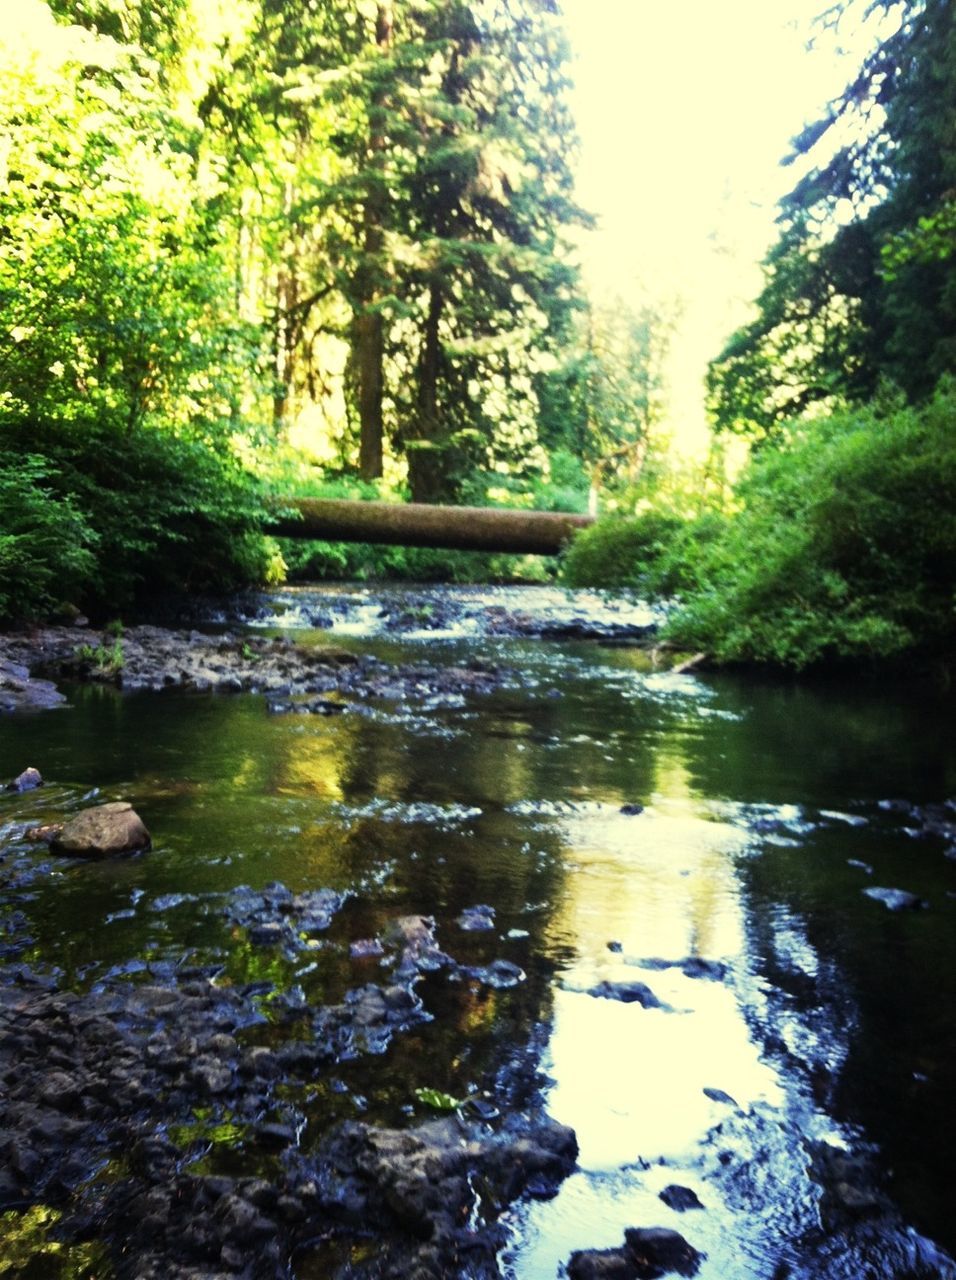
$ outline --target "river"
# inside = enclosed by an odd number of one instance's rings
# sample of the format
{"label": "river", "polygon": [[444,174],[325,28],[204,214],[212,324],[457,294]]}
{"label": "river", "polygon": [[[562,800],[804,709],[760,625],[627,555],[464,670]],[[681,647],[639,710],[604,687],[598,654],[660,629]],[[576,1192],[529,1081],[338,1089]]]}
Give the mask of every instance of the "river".
{"label": "river", "polygon": [[[390,661],[503,664],[514,676],[487,696],[378,702],[331,716],[270,714],[263,697],[71,687],[66,709],[0,718],[0,779],[36,765],[48,783],[39,791],[0,799],[0,893],[5,910],[21,912],[32,940],[17,961],[58,973],[60,984],[83,993],[112,978],[188,963],[218,965],[224,982],[259,983],[311,1003],[340,997],[375,961],[351,956],[350,943],[377,937],[396,915],[433,915],[439,944],[465,966],[508,960],[522,979],[502,986],[427,978],[421,990],[431,1019],[374,1055],[360,1055],[294,1098],[305,1150],[342,1118],[402,1127],[422,1121],[422,1090],[487,1096],[513,1053],[533,1054],[549,1114],[577,1132],[579,1164],[554,1196],[523,1198],[508,1211],[500,1271],[515,1280],[553,1280],[573,1250],[619,1246],[627,1226],[668,1226],[705,1254],[700,1280],[948,1275],[929,1243],[956,1252],[953,1157],[956,1134],[956,863],[925,809],[956,795],[953,701],[932,688],[867,682],[818,682],[654,670],[644,649],[587,640],[495,636],[481,622],[502,594],[457,592],[476,606],[465,621],[435,625],[435,593],[319,588],[285,593],[249,630],[341,645]],[[75,863],[22,847],[23,825],[112,798],[131,801],[154,836],[150,854],[103,864]],[[276,881],[295,892],[323,887],[345,897],[330,926],[295,954],[259,946],[212,907],[243,884],[257,890]],[[197,1169],[232,1175],[263,1166],[240,1126],[221,1114],[176,1137]],[[296,1254],[297,1280],[316,1280],[346,1263],[327,1242]],[[77,1275],[38,1239],[30,1276]],[[891,887],[914,893],[926,906],[894,911],[866,889]],[[559,593],[530,587],[518,598],[531,616],[560,607]],[[659,1197],[674,1184],[694,1191],[704,1208],[681,1212]],[[638,980],[652,991],[658,1006],[605,997]],[[403,627],[382,628],[381,599],[408,601]],[[838,1177],[819,1168],[842,1150],[866,1171]],[[248,1033],[270,1044],[283,1035],[265,1000],[263,1022]],[[894,1238],[846,1224],[868,1216],[893,1223]],[[828,1253],[828,1224],[837,1220],[843,1244]],[[591,597],[571,611],[603,607]]]}

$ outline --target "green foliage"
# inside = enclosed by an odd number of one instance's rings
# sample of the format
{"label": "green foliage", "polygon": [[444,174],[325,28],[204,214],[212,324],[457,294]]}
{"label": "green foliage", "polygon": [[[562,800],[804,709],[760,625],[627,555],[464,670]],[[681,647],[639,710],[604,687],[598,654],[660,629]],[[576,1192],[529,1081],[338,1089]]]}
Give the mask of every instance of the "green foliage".
{"label": "green foliage", "polygon": [[681,648],[702,649],[721,662],[761,663],[797,669],[844,660],[875,662],[911,655],[953,656],[956,633],[956,390],[946,382],[931,402],[921,408],[904,407],[886,395],[883,404],[792,427],[784,443],[759,451],[740,480],[735,495],[738,509],[729,516],[711,512],[688,521],[654,511],[632,518],[608,517],[577,537],[564,560],[564,576],[571,584],[632,588],[651,598],[671,601],[664,637]]}
{"label": "green foliage", "polygon": [[104,644],[96,646],[85,644],[78,646],[75,651],[76,658],[82,662],[87,663],[96,668],[99,672],[110,675],[118,674],[122,670],[124,659],[123,645],[121,639],[116,639],[113,644],[108,646]]}
{"label": "green foliage", "polygon": [[570,586],[595,586],[603,588],[630,588],[650,597],[669,595],[675,543],[684,523],[678,516],[653,511],[637,516],[607,516],[576,536],[562,560],[562,577]]}
{"label": "green foliage", "polygon": [[[0,425],[5,443],[18,448],[34,448],[42,459],[43,488],[33,502],[33,538],[17,543],[26,559],[22,579],[37,582],[32,608],[22,610],[35,614],[65,596],[98,612],[144,605],[157,594],[225,590],[267,577],[270,549],[256,529],[262,515],[258,496],[247,473],[228,454],[221,455],[199,441],[179,437],[160,427],[143,427],[131,435],[107,423],[11,422]],[[23,466],[19,462],[8,483],[20,485]],[[0,513],[0,529],[10,520],[5,503]]]}
{"label": "green foliage", "polygon": [[57,477],[49,460],[35,454],[18,455],[0,452],[0,621],[35,618],[54,608],[60,601],[81,599],[94,577],[96,562],[94,552],[99,538],[87,518],[81,514],[72,495],[56,492]]}
{"label": "green foliage", "polygon": [[666,634],[679,645],[705,649],[721,660],[773,663],[798,669],[837,659],[880,660],[912,653],[952,654],[956,631],[956,442],[952,427],[956,395],[947,384],[924,409],[898,408],[884,417],[875,408],[846,413],[805,426],[784,448],[764,450],[751,465],[737,491],[743,507],[697,564],[698,581],[671,618]]}
{"label": "green foliage", "polygon": [[851,21],[864,10],[898,8],[901,24],[864,61],[858,74],[831,106],[826,117],[800,133],[790,158],[806,160],[808,170],[781,204],[781,236],[765,261],[765,279],[754,319],[735,334],[709,370],[711,403],[717,425],[758,439],[773,438],[812,406],[825,409],[869,401],[883,376],[892,379],[914,403],[928,399],[942,374],[956,372],[956,256],[953,251],[956,150],[952,105],[956,95],[956,17],[950,0],[924,0],[899,8],[881,0],[849,2],[828,9],[830,22]]}
{"label": "green foliage", "polygon": [[452,1112],[458,1110],[463,1104],[462,1100],[442,1091],[432,1088],[423,1088],[414,1089],[414,1095],[419,1102],[431,1109],[443,1112]]}
{"label": "green foliage", "polygon": [[58,26],[40,0],[25,0],[0,57],[5,90],[0,106],[0,462],[2,467],[0,613],[38,615],[65,597],[96,611],[142,604],[154,593],[225,587],[259,579],[268,567],[268,551],[257,531],[259,512],[253,479],[238,461],[251,433],[240,430],[240,404],[255,388],[256,334],[234,311],[234,290],[204,184],[189,149],[187,124],[157,86],[141,50],[79,27]]}

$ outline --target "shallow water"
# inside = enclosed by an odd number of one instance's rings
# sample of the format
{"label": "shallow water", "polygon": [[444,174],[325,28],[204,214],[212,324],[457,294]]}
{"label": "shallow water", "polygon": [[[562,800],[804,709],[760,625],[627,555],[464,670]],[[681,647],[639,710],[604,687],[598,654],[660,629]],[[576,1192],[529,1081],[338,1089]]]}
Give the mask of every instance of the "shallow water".
{"label": "shallow water", "polygon": [[[579,1168],[554,1199],[515,1210],[502,1270],[517,1280],[551,1280],[573,1249],[620,1245],[625,1226],[674,1226],[707,1255],[702,1280],[817,1274],[800,1252],[819,1217],[819,1187],[808,1174],[810,1139],[874,1147],[904,1221],[954,1252],[952,1155],[956,1123],[956,862],[904,812],[884,802],[937,803],[956,793],[953,704],[931,690],[666,674],[633,648],[489,636],[484,620],[497,603],[577,617],[602,605],[546,592],[443,594],[468,606],[449,621],[414,595],[400,632],[383,629],[379,595],[359,590],[290,593],[256,625],[370,650],[387,659],[457,663],[475,655],[515,670],[508,688],[454,705],[375,704],[334,717],[269,715],[263,699],[248,695],[120,694],[103,688],[74,688],[67,709],[0,720],[0,779],[35,764],[49,785],[25,796],[0,796],[0,891],[5,906],[26,913],[34,943],[19,959],[56,968],[77,988],[155,964],[217,960],[226,980],[264,980],[315,1003],[375,978],[376,959],[351,960],[348,946],[409,911],[435,915],[440,946],[468,965],[503,957],[521,966],[526,980],[505,991],[429,978],[422,992],[435,1021],[395,1040],[385,1057],[355,1061],[300,1099],[306,1146],[346,1115],[405,1125],[423,1117],[413,1090],[434,1087],[458,1097],[489,1086],[516,1047],[539,1050],[550,1112],[578,1132]],[[23,848],[22,830],[95,800],[129,799],[154,833],[152,853],[117,863],[75,864]],[[295,955],[254,946],[222,909],[236,886],[272,883],[346,892],[345,908]],[[227,1124],[204,1143],[203,1168],[245,1170],[254,1158]],[[649,1008],[587,994],[599,981],[645,981],[665,1007]],[[874,886],[905,888],[928,902],[928,910],[893,912],[863,892]],[[673,1182],[696,1190],[706,1209],[678,1215],[658,1197]],[[456,922],[475,903],[494,907],[494,930],[469,933]],[[682,964],[690,956],[716,964],[707,977]],[[874,1277],[897,1274],[878,1254],[869,1259]],[[279,1035],[264,999],[261,1038]],[[319,1262],[302,1259],[300,1276],[320,1275]],[[820,1275],[860,1275],[835,1263]],[[322,631],[301,629],[322,612]]]}

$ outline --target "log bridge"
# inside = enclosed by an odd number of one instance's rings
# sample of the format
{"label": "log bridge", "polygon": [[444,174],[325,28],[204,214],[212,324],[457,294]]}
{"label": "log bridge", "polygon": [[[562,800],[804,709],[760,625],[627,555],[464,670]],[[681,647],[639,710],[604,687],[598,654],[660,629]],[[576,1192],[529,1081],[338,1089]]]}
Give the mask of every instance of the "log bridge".
{"label": "log bridge", "polygon": [[267,532],[280,536],[301,539],[386,544],[481,551],[553,555],[559,553],[578,531],[594,522],[588,515],[493,508],[457,507],[413,503],[399,504],[372,501],[302,498],[283,498],[276,500],[276,515],[266,526]]}

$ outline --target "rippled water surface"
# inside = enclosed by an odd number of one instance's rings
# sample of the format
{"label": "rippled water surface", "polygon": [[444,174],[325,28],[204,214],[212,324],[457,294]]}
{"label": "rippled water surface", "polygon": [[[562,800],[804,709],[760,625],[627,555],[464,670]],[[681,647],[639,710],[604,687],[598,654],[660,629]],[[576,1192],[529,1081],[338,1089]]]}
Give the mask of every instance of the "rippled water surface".
{"label": "rippled water surface", "polygon": [[[952,1163],[956,1126],[956,862],[904,805],[937,804],[956,794],[952,701],[930,689],[668,674],[627,646],[489,636],[482,617],[502,596],[463,593],[473,613],[444,625],[417,602],[397,632],[383,629],[378,595],[341,591],[288,593],[256,625],[373,651],[389,661],[486,659],[514,672],[503,690],[453,706],[377,702],[335,717],[272,715],[255,695],[120,694],[104,688],[74,688],[68,709],[0,720],[0,778],[35,764],[49,785],[24,797],[0,796],[0,891],[31,923],[27,962],[56,966],[78,988],[161,961],[220,960],[227,980],[263,979],[315,1002],[374,978],[375,959],[350,959],[349,946],[411,911],[435,916],[440,946],[465,964],[510,959],[526,976],[509,990],[429,980],[423,993],[435,1021],[394,1042],[385,1056],[342,1065],[337,1090],[318,1088],[305,1101],[307,1143],[344,1115],[403,1125],[422,1118],[413,1091],[432,1087],[460,1097],[489,1084],[516,1048],[538,1054],[550,1112],[578,1132],[579,1166],[555,1198],[515,1210],[502,1270],[521,1280],[551,1280],[573,1249],[619,1245],[625,1226],[675,1226],[706,1254],[702,1280],[841,1274],[839,1262],[814,1272],[797,1245],[819,1219],[820,1185],[808,1174],[812,1141],[872,1146],[902,1220],[950,1251],[956,1249]],[[20,848],[23,827],[71,812],[92,800],[129,799],[154,833],[149,855],[103,864],[76,864]],[[331,927],[294,955],[255,946],[221,907],[234,888],[275,882],[348,894]],[[651,1008],[590,994],[601,982],[644,981],[662,1005]],[[243,1168],[242,1136],[222,1131],[207,1147],[207,1167]],[[894,913],[864,889],[900,887],[924,899],[928,908]],[[677,1214],[658,1195],[673,1183],[696,1190],[705,1210]],[[585,607],[532,589],[518,598],[529,612]],[[495,909],[493,930],[462,930],[460,913],[480,903]],[[870,1275],[897,1275],[875,1250]],[[26,861],[48,868],[16,883]]]}

